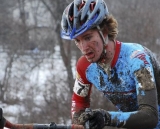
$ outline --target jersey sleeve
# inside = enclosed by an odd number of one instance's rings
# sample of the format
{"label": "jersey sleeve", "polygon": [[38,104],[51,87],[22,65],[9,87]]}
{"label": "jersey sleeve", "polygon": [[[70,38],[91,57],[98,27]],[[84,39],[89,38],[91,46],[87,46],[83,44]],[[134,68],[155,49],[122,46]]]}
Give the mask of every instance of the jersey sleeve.
{"label": "jersey sleeve", "polygon": [[85,57],[81,57],[78,61],[76,67],[76,78],[75,83],[73,88],[72,103],[71,109],[72,117],[72,119],[74,114],[85,110],[85,108],[91,107],[90,106],[90,95],[92,84],[88,81],[86,77],[86,73],[85,73],[87,68],[90,64],[86,59]]}
{"label": "jersey sleeve", "polygon": [[142,52],[133,52],[131,56],[130,57],[131,59],[129,64],[131,68],[130,68],[132,72],[133,76],[133,78],[135,81],[136,90],[137,94],[137,101],[138,107],[137,111],[129,112],[109,112],[111,116],[111,122],[113,126],[120,126],[126,128],[155,128],[158,122],[158,106],[157,93],[155,79],[153,70],[153,66],[150,59],[150,56],[145,53],[146,52],[140,51]]}

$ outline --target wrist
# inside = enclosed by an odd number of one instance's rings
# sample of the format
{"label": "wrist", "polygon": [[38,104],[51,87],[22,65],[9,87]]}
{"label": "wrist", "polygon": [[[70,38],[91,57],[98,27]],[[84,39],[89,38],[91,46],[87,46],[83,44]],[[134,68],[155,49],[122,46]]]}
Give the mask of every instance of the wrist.
{"label": "wrist", "polygon": [[[116,119],[111,119],[110,121],[110,125],[107,126],[111,126],[119,128],[123,128],[123,126],[124,126],[126,122],[124,121],[120,121],[115,118]],[[110,116],[110,118],[111,118],[111,117]]]}
{"label": "wrist", "polygon": [[104,120],[105,126],[110,126],[111,124],[111,116],[108,111],[104,110],[105,109],[100,109],[101,114],[102,113]]}
{"label": "wrist", "polygon": [[111,115],[106,111],[104,116],[105,120],[105,126],[110,126],[111,124]]}

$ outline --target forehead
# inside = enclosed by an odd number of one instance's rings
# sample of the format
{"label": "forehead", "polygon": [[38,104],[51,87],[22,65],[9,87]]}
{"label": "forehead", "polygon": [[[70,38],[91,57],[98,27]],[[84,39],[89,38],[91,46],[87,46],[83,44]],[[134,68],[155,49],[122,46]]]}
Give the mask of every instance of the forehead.
{"label": "forehead", "polygon": [[84,37],[88,35],[94,34],[98,32],[97,29],[92,29],[85,31],[85,32],[75,38],[75,39],[79,39]]}

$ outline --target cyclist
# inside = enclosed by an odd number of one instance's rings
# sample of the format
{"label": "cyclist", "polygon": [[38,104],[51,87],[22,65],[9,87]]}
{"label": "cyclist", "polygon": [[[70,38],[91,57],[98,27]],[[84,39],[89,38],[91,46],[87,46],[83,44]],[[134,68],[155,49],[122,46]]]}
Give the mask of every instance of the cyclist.
{"label": "cyclist", "polygon": [[[78,61],[76,67],[76,77],[75,84],[73,89],[72,104],[71,110],[72,114],[72,122],[75,124],[85,124],[85,122],[89,120],[90,128],[97,129],[101,129],[105,126],[112,126],[116,127],[141,129],[156,128],[156,129],[160,128],[159,119],[159,109],[157,92],[159,89],[160,83],[157,81],[160,81],[160,69],[158,64],[152,52],[145,47],[137,43],[127,43],[121,42],[116,39],[118,32],[118,24],[116,20],[108,11],[106,3],[102,0],[75,0],[67,6],[64,11],[62,17],[61,25],[62,29],[61,36],[64,39],[74,40],[76,45],[81,51],[83,55]],[[102,109],[95,109],[89,113],[84,110],[90,107],[90,101],[91,89],[93,85],[108,98],[118,109],[118,111],[109,111]]]}

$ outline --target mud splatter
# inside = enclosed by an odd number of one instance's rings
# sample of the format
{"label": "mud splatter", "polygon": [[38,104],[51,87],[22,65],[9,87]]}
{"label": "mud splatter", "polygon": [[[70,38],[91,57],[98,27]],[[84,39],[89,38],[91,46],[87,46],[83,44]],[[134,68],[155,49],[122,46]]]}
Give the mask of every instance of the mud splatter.
{"label": "mud splatter", "polygon": [[118,76],[116,68],[113,68],[111,72],[112,75],[114,75],[110,78],[108,79],[114,84],[120,85],[121,81],[118,77]]}
{"label": "mud splatter", "polygon": [[100,85],[102,89],[102,86],[106,85],[105,84],[104,79],[102,73],[100,73]]}
{"label": "mud splatter", "polygon": [[155,82],[154,84],[153,79],[150,73],[146,68],[143,68],[135,72],[135,74],[137,78],[137,79],[141,85],[140,88],[140,89],[145,90],[150,90],[155,88]]}

